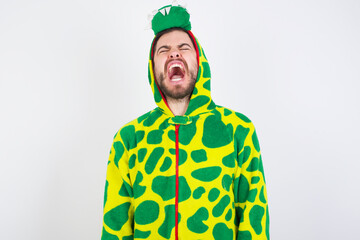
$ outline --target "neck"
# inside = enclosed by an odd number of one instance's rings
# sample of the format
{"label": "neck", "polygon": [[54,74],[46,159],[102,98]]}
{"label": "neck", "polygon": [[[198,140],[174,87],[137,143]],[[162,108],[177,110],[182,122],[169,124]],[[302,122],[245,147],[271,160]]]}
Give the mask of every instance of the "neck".
{"label": "neck", "polygon": [[168,97],[167,98],[167,102],[169,107],[175,116],[183,116],[185,113],[188,107],[190,99],[189,97],[186,97],[182,99],[175,99]]}

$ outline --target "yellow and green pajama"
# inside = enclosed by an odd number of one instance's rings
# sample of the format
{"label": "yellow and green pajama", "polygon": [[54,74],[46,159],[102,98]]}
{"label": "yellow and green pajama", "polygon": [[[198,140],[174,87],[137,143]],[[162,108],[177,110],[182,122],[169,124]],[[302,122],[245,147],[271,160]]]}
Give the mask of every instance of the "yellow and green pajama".
{"label": "yellow and green pajama", "polygon": [[122,127],[115,135],[108,163],[105,192],[102,240],[157,239],[201,239],[230,240],[234,239],[249,240],[262,240],[269,239],[269,219],[265,181],[259,145],[254,126],[246,116],[215,104],[210,96],[210,69],[203,50],[195,37],[199,66],[197,81],[185,116],[173,116],[156,84],[154,78],[151,55],[149,62],[149,81],[158,107]]}

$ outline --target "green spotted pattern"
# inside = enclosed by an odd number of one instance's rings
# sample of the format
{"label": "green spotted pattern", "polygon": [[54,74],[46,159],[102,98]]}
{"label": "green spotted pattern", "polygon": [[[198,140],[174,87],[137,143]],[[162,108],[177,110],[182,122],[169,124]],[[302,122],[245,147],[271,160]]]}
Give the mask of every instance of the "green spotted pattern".
{"label": "green spotted pattern", "polygon": [[220,167],[216,166],[212,167],[209,167],[198,169],[192,172],[191,175],[194,178],[201,181],[208,182],[215,180],[220,174],[222,169]]}
{"label": "green spotted pattern", "polygon": [[202,222],[205,221],[209,218],[209,214],[207,209],[205,207],[201,207],[201,208],[197,210],[195,214],[189,218],[188,218],[187,222],[187,226],[190,231],[197,233],[203,233],[207,231],[209,227],[205,224]]}
{"label": "green spotted pattern", "polygon": [[116,231],[120,230],[124,224],[128,221],[129,217],[129,215],[127,214],[123,214],[124,212],[128,212],[130,205],[129,201],[124,203],[114,208],[108,212],[104,215],[104,221],[108,227],[109,226],[112,229]]}
{"label": "green spotted pattern", "polygon": [[140,203],[135,210],[134,216],[134,220],[136,224],[144,225],[152,223],[158,218],[159,212],[159,205],[155,201],[149,200],[147,200]]}
{"label": "green spotted pattern", "polygon": [[193,198],[196,199],[200,199],[203,193],[205,193],[205,191],[204,187],[198,187],[198,188],[194,190],[193,194]]}
{"label": "green spotted pattern", "polygon": [[226,207],[229,205],[230,201],[230,197],[228,195],[224,195],[226,196],[223,196],[217,205],[213,208],[212,213],[214,217],[220,217],[223,213]]}

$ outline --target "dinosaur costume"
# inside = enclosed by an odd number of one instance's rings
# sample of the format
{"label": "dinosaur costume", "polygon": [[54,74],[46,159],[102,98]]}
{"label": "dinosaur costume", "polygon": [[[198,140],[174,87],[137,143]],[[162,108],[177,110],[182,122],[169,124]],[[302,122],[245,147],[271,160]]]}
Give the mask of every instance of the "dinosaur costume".
{"label": "dinosaur costume", "polygon": [[125,125],[116,133],[109,157],[105,190],[102,240],[161,239],[211,239],[222,240],[243,239],[241,240],[269,239],[269,221],[266,190],[259,144],[253,124],[246,116],[215,104],[210,96],[210,68],[202,48],[190,30],[189,14],[181,6],[167,6],[160,9],[153,19],[152,24],[155,35],[165,29],[179,27],[185,29],[195,44],[199,66],[196,83],[185,116],[174,116],[167,103],[154,78],[152,52],[154,42],[151,47],[149,63],[149,81],[158,107]]}

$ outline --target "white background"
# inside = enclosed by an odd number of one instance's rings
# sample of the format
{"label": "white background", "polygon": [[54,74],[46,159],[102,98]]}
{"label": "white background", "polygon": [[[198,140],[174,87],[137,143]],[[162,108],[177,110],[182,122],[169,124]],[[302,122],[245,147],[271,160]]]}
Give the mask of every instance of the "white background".
{"label": "white background", "polygon": [[[121,126],[155,107],[147,76],[147,63],[150,44],[153,36],[147,17],[153,10],[170,3],[170,1],[71,0],[11,0],[0,0],[0,9],[0,239],[65,240],[79,239],[94,240],[101,238],[103,197],[107,159],[113,136]],[[193,32],[205,49],[212,71],[212,96],[216,104],[225,106],[247,115],[255,124],[261,144],[270,206],[271,239],[279,240],[357,239],[360,213],[359,198],[360,91],[360,2],[356,0],[313,0],[291,1],[284,0],[202,1],[184,1],[191,15]]]}

